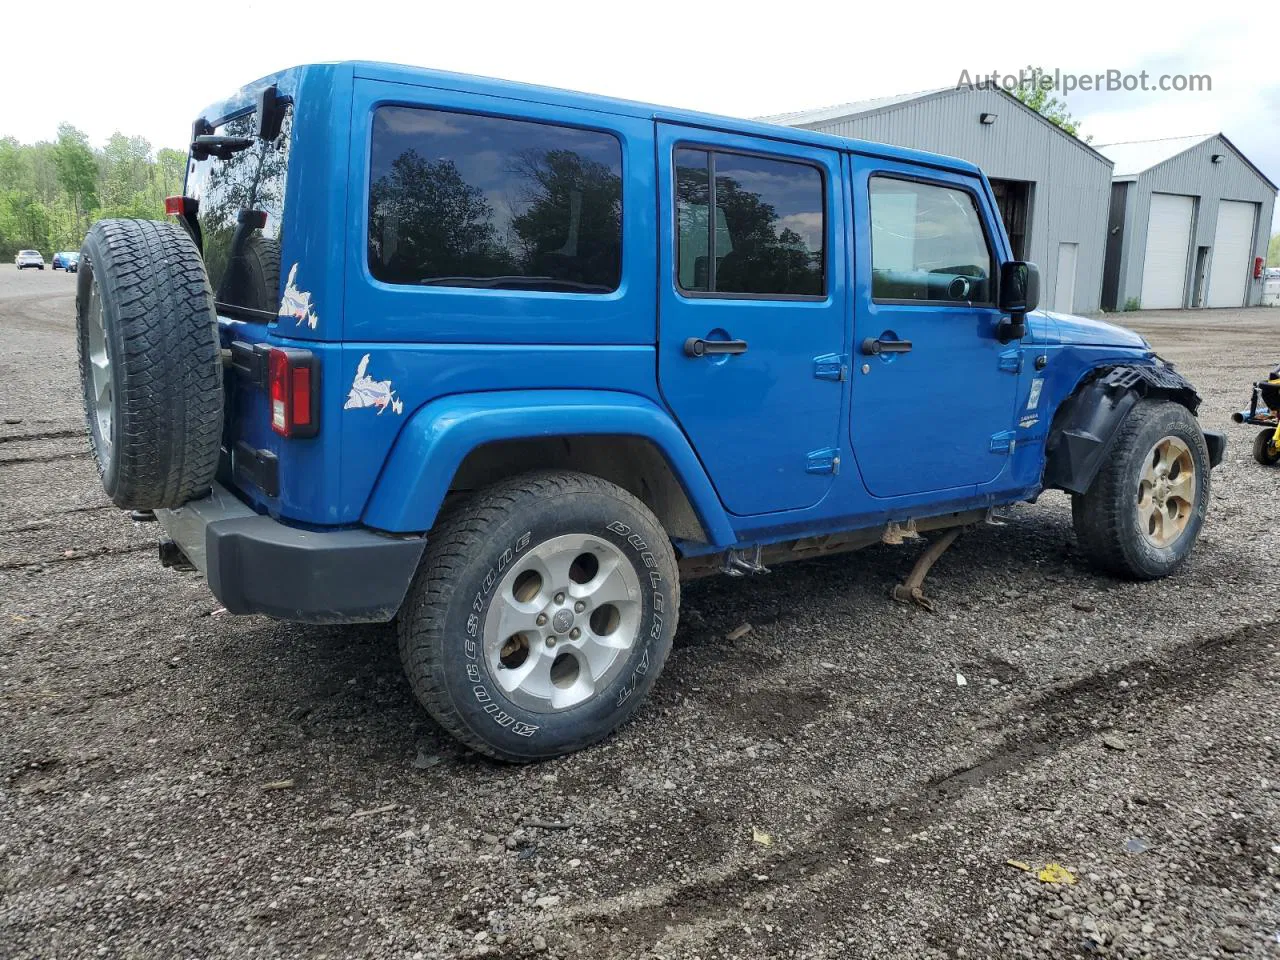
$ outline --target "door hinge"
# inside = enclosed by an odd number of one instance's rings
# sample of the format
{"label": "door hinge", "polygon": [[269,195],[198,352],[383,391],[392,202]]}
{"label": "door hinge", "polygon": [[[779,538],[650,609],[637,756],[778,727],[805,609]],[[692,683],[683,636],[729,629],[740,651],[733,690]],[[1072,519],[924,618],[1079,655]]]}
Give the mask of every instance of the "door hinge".
{"label": "door hinge", "polygon": [[829,474],[838,475],[840,466],[840,448],[825,448],[808,453],[807,459],[806,472],[812,474]]}
{"label": "door hinge", "polygon": [[1002,352],[999,356],[999,371],[1017,374],[1021,373],[1023,361],[1021,349],[1017,348],[1013,348]]}
{"label": "door hinge", "polygon": [[1012,453],[1016,445],[1016,431],[1012,430],[1007,430],[993,434],[991,438],[990,447],[991,452],[996,453]]}
{"label": "door hinge", "polygon": [[848,380],[849,370],[848,356],[844,354],[826,354],[814,358],[814,374],[815,378],[839,382]]}

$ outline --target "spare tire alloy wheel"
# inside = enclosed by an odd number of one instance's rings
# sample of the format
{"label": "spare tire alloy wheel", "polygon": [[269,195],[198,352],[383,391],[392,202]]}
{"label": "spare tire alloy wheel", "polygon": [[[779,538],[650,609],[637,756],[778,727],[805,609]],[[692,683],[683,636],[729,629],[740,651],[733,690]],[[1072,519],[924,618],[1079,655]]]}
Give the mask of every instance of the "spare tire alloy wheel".
{"label": "spare tire alloy wheel", "polygon": [[116,505],[126,509],[174,508],[205,493],[213,480],[220,456],[223,398],[221,355],[213,299],[202,260],[189,235],[174,224],[135,220],[102,220],[92,226],[82,247],[76,299],[78,352],[88,432],[105,491]]}
{"label": "spare tire alloy wheel", "polygon": [[671,648],[679,602],[679,584],[673,548],[663,528],[647,507],[626,491],[597,477],[569,471],[527,473],[480,491],[455,507],[429,534],[427,551],[399,619],[400,648],[407,675],[418,698],[442,727],[473,749],[502,760],[518,762],[558,756],[599,741],[631,717],[655,681]]}
{"label": "spare tire alloy wheel", "polygon": [[107,346],[103,317],[103,307],[99,284],[94,280],[90,287],[90,296],[85,318],[87,337],[86,351],[90,378],[90,388],[85,395],[90,419],[91,438],[100,462],[110,462],[115,415],[115,399],[112,378],[110,351]]}

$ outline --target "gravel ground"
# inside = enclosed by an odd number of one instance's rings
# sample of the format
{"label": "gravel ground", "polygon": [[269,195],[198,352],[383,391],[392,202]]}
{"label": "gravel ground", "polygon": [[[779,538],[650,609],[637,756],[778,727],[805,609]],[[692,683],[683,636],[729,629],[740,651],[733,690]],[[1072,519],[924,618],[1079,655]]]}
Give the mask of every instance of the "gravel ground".
{"label": "gravel ground", "polygon": [[[0,268],[0,957],[544,957],[1280,957],[1280,633],[1266,584],[1276,533],[1276,473],[1251,461],[1251,429],[1233,426],[1201,545],[1180,574],[1154,585],[1123,584],[1092,574],[1076,553],[1066,498],[1054,494],[960,540],[930,575],[935,614],[891,604],[886,594],[921,549],[915,543],[787,566],[750,582],[710,579],[688,585],[675,650],[650,702],[624,731],[593,750],[529,768],[497,767],[457,748],[411,699],[388,628],[312,628],[223,615],[199,579],[161,569],[154,559],[155,527],[132,524],[103,499],[83,438],[73,351],[73,277]],[[1221,426],[1273,360],[1280,311],[1236,310],[1127,317],[1205,393],[1204,421]],[[1050,863],[1070,870],[1075,884],[1042,883],[1037,872]]]}

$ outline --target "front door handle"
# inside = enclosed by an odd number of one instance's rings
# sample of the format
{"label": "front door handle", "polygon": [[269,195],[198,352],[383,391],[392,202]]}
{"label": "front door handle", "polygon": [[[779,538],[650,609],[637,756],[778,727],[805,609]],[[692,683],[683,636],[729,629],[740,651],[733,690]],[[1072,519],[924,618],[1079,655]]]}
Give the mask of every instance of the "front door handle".
{"label": "front door handle", "polygon": [[912,340],[884,339],[869,337],[863,340],[861,344],[861,353],[869,355],[878,355],[884,353],[906,353],[912,350]]}
{"label": "front door handle", "polygon": [[707,355],[720,355],[741,354],[747,352],[748,346],[746,340],[705,340],[701,338],[691,337],[684,342],[683,349],[686,356],[693,357],[701,357]]}

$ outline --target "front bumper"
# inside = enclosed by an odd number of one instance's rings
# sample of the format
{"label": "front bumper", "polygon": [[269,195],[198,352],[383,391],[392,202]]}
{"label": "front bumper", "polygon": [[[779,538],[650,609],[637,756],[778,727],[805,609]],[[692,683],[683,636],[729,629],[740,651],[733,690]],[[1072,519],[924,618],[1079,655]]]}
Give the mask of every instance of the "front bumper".
{"label": "front bumper", "polygon": [[208,496],[173,510],[156,510],[157,516],[168,535],[204,575],[212,592],[231,614],[256,613],[296,622],[322,623],[385,622],[396,616],[426,546],[424,537],[393,537],[362,528],[314,531],[289,526],[252,510],[217,482]]}

